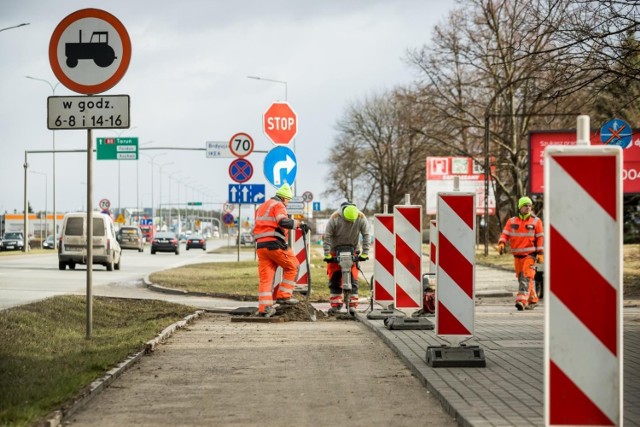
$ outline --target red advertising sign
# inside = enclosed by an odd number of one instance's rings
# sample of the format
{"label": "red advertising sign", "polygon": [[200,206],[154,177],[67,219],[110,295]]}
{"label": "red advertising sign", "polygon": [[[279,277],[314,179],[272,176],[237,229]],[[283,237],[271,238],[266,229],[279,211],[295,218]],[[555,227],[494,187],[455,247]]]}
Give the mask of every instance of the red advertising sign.
{"label": "red advertising sign", "polygon": [[[577,138],[575,130],[561,130],[559,131],[531,131],[529,134],[530,175],[529,173],[530,194],[544,194],[544,148],[550,145],[576,145]],[[622,173],[624,194],[640,193],[640,130],[633,130],[632,139],[628,147],[622,150],[623,156],[623,169]],[[590,141],[592,146],[602,145],[600,137],[599,131],[591,131]]]}
{"label": "red advertising sign", "polygon": [[[484,190],[485,178],[483,173],[483,168],[484,160],[482,163],[474,162],[472,158],[464,157],[426,157],[426,215],[436,215],[436,210],[437,194],[441,192],[453,192],[454,178],[459,177],[459,191],[464,192],[472,192],[476,193],[476,215],[484,215]],[[495,198],[492,184],[489,187],[489,215],[495,215]],[[491,166],[491,170],[494,171],[495,166]]]}

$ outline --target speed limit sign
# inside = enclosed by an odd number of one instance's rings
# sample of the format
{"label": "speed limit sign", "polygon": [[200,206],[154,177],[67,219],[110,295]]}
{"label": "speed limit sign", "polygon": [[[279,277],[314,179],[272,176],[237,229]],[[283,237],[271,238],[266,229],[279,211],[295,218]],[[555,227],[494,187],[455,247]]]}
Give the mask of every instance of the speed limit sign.
{"label": "speed limit sign", "polygon": [[232,153],[237,157],[242,158],[248,156],[254,149],[254,142],[251,136],[245,133],[237,133],[231,137],[229,143],[229,147]]}
{"label": "speed limit sign", "polygon": [[103,210],[108,210],[110,206],[110,201],[107,199],[101,199],[99,202],[99,208]]}
{"label": "speed limit sign", "polygon": [[235,207],[233,204],[229,203],[224,203],[223,205],[223,209],[225,213],[229,213],[233,211]]}

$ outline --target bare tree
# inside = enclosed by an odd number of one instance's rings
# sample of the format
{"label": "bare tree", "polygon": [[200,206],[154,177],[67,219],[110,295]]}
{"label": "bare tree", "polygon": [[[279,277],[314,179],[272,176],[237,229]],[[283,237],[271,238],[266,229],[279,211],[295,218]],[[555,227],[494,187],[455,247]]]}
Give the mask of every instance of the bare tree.
{"label": "bare tree", "polygon": [[[551,54],[542,54],[554,45],[552,28],[562,20],[567,5],[543,0],[469,0],[460,2],[461,7],[453,11],[445,22],[434,29],[432,44],[410,54],[409,61],[423,72],[417,91],[430,95],[426,97],[434,102],[425,106],[425,114],[432,119],[414,131],[433,137],[450,149],[450,155],[465,155],[480,161],[487,155],[494,157],[496,169],[494,179],[498,208],[503,215],[511,215],[516,209],[517,199],[528,192],[528,157],[527,132],[535,118],[543,116],[550,118],[562,111],[552,91],[567,66],[554,62]],[[490,137],[488,153],[484,151],[483,134],[488,128]],[[433,123],[446,123],[445,127],[435,128]]]}
{"label": "bare tree", "polygon": [[364,185],[369,191],[360,188],[359,197],[366,203],[377,197],[372,209],[379,212],[384,204],[392,205],[401,203],[405,194],[411,194],[413,200],[424,201],[424,177],[425,145],[422,137],[414,133],[408,132],[407,121],[411,119],[411,112],[405,98],[395,91],[380,95],[372,96],[349,107],[337,126],[338,134],[332,150],[329,180],[335,189],[345,188],[352,179]]}

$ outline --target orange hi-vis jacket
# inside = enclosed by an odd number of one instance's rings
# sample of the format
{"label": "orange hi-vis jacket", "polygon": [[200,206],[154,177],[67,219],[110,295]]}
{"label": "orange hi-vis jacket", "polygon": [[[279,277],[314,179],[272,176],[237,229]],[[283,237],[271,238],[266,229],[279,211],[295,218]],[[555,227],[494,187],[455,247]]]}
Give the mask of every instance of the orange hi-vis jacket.
{"label": "orange hi-vis jacket", "polygon": [[509,242],[511,247],[511,253],[517,257],[522,257],[531,254],[542,254],[544,251],[544,233],[542,221],[537,217],[533,215],[529,215],[525,220],[519,216],[515,216],[509,219],[506,224],[500,237],[499,242],[505,243]]}
{"label": "orange hi-vis jacket", "polygon": [[278,199],[272,198],[261,205],[256,211],[255,216],[254,237],[257,243],[273,241],[278,241],[287,242],[288,230],[280,226],[279,222],[283,219],[288,219],[286,208],[282,202]]}

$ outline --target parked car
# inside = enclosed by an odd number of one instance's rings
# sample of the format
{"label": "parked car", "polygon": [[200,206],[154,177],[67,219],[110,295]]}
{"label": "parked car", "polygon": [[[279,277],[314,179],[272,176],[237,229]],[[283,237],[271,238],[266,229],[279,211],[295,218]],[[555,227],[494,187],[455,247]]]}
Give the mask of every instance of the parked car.
{"label": "parked car", "polygon": [[155,236],[152,241],[151,248],[151,254],[153,255],[157,252],[174,252],[176,256],[180,254],[178,237],[174,233],[170,232],[158,232]]}
{"label": "parked car", "polygon": [[[66,214],[63,220],[61,231],[61,236],[58,247],[59,270],[65,270],[67,265],[71,270],[75,269],[76,264],[87,264],[86,241],[87,212],[75,212]],[[93,236],[92,253],[93,264],[100,264],[105,266],[107,271],[120,270],[121,262],[121,248],[117,240],[114,223],[109,215],[93,211],[92,218],[92,232]]]}
{"label": "parked car", "polygon": [[137,252],[144,252],[144,247],[145,239],[142,233],[142,230],[137,226],[123,226],[118,230],[117,237],[119,243],[122,249],[134,249],[139,251]]}
{"label": "parked car", "polygon": [[6,232],[2,240],[2,250],[24,250],[24,236],[23,232]]}
{"label": "parked car", "polygon": [[239,237],[236,238],[236,244],[245,245],[253,245],[254,243],[254,239],[252,234],[248,233],[240,233]]}
{"label": "parked car", "polygon": [[192,235],[187,239],[186,244],[186,250],[189,250],[191,248],[199,248],[203,250],[206,250],[206,241],[204,237],[198,234],[194,234],[196,235]]}
{"label": "parked car", "polygon": [[42,243],[43,249],[55,249],[55,239],[53,235],[49,235],[43,243],[43,245]]}

